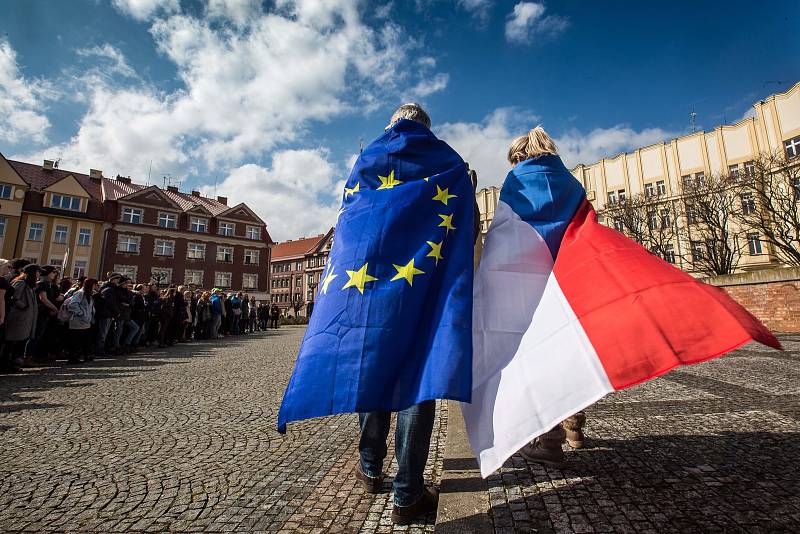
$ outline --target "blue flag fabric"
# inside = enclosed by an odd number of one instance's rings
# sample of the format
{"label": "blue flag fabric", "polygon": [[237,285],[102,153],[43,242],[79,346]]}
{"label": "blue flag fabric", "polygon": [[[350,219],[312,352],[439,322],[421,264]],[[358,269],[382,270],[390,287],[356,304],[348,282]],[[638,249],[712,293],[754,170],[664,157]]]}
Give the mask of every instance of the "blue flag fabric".
{"label": "blue flag fabric", "polygon": [[465,164],[455,151],[418,122],[401,120],[363,150],[347,181],[329,258],[320,280],[317,300],[278,415],[278,430],[283,433],[288,422],[340,413],[401,410],[428,399],[471,400],[474,191]]}

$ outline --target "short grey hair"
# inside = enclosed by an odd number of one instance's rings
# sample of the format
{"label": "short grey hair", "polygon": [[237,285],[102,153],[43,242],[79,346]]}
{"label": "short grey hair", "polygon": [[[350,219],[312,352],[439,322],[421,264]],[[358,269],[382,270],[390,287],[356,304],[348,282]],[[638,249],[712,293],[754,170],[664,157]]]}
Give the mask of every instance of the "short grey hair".
{"label": "short grey hair", "polygon": [[391,128],[395,123],[402,119],[406,119],[418,122],[430,129],[431,125],[431,121],[428,115],[420,105],[412,102],[404,104],[397,108],[397,109],[392,116],[389,123],[386,128],[387,129]]}

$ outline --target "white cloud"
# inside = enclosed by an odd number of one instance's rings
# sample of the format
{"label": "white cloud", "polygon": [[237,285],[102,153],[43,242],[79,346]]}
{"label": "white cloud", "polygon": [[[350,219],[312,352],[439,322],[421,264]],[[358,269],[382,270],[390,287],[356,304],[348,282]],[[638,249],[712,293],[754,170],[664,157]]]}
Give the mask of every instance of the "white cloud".
{"label": "white cloud", "polygon": [[239,25],[245,25],[247,21],[262,14],[260,0],[209,0],[207,6],[207,13],[210,18],[219,19],[227,19]]}
{"label": "white cloud", "polygon": [[546,9],[543,3],[533,2],[519,2],[514,7],[512,13],[508,14],[505,30],[506,37],[509,42],[522,43],[531,43],[536,36],[543,37],[554,36],[566,29],[569,23],[565,17],[554,15],[544,16]]}
{"label": "white cloud", "polygon": [[133,68],[129,65],[126,59],[120,50],[108,43],[103,44],[105,45],[75,50],[77,54],[82,57],[96,57],[108,60],[110,63],[109,72],[120,75],[124,77],[133,78],[137,77],[136,73]]}
{"label": "white cloud", "polygon": [[[322,233],[335,224],[341,194],[340,183],[334,167],[328,161],[328,154],[325,149],[287,150],[275,153],[269,168],[253,164],[247,164],[234,169],[217,187],[218,194],[228,196],[228,206],[244,202],[267,222],[269,232],[274,240],[279,241]],[[215,195],[214,186],[203,186],[200,191],[209,196]]]}
{"label": "white cloud", "polygon": [[0,139],[5,140],[13,144],[24,142],[43,143],[47,141],[47,133],[50,123],[45,114],[45,100],[53,97],[55,93],[47,82],[34,79],[26,79],[21,73],[18,66],[16,53],[7,40],[0,39]]}
{"label": "white cloud", "polygon": [[[462,122],[445,124],[435,129],[438,136],[452,146],[478,173],[480,187],[501,185],[511,166],[505,157],[512,140],[537,124],[536,117],[507,108],[499,108],[479,123]],[[605,157],[611,157],[621,152],[663,141],[675,137],[675,133],[656,128],[648,128],[637,131],[622,124],[607,128],[597,128],[585,133],[575,128],[553,138],[568,169],[580,163],[591,164]]]}
{"label": "white cloud", "polygon": [[144,22],[159,13],[163,13],[168,14],[180,11],[180,4],[179,0],[113,0],[112,3],[115,8],[121,12],[133,18]]}
{"label": "white cloud", "polygon": [[494,2],[491,0],[458,0],[457,3],[460,7],[471,13],[476,20],[482,24],[484,24],[488,22],[490,10]]}
{"label": "white cloud", "polygon": [[447,87],[449,80],[449,75],[446,73],[437,73],[432,79],[424,79],[412,88],[408,94],[409,100],[413,100],[417,98],[423,98],[432,94],[443,90]]}

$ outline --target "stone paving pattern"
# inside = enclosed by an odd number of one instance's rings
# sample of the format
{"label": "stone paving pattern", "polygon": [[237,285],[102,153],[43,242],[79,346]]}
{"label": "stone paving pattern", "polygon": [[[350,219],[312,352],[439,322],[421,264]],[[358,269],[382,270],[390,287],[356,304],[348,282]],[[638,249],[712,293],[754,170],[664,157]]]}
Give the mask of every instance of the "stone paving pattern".
{"label": "stone paving pattern", "polygon": [[675,370],[655,380],[612,395],[588,409],[587,448],[573,451],[565,444],[569,466],[564,469],[545,468],[514,455],[500,471],[487,478],[492,522],[497,533],[526,532],[750,532],[755,533],[800,532],[800,336],[783,336],[784,354],[753,343],[725,357]]}
{"label": "stone paving pattern", "polygon": [[[0,377],[0,531],[7,532],[393,532],[433,532],[433,514],[426,522],[405,527],[392,527],[390,481],[386,482],[386,494],[366,495],[351,475],[357,460],[358,419],[351,414],[293,424],[284,437],[275,430],[277,411],[304,330],[300,327],[289,327],[263,334],[212,342],[193,343],[117,359],[100,360],[78,366],[59,365]],[[439,403],[426,477],[437,482],[441,472],[447,419],[446,404]],[[390,475],[396,472],[396,463],[384,467]]]}

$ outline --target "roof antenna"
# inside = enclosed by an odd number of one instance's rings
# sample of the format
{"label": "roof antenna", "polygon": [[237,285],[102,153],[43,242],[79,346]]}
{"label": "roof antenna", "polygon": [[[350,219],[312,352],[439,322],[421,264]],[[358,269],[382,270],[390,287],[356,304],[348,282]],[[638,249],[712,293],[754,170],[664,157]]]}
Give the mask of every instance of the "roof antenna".
{"label": "roof antenna", "polygon": [[694,110],[694,107],[692,107],[692,111],[689,113],[690,121],[690,128],[692,133],[695,133],[697,130],[696,122],[697,114]]}
{"label": "roof antenna", "polygon": [[147,180],[146,185],[149,186],[150,184],[151,177],[152,163],[152,158],[150,161],[148,172]]}

